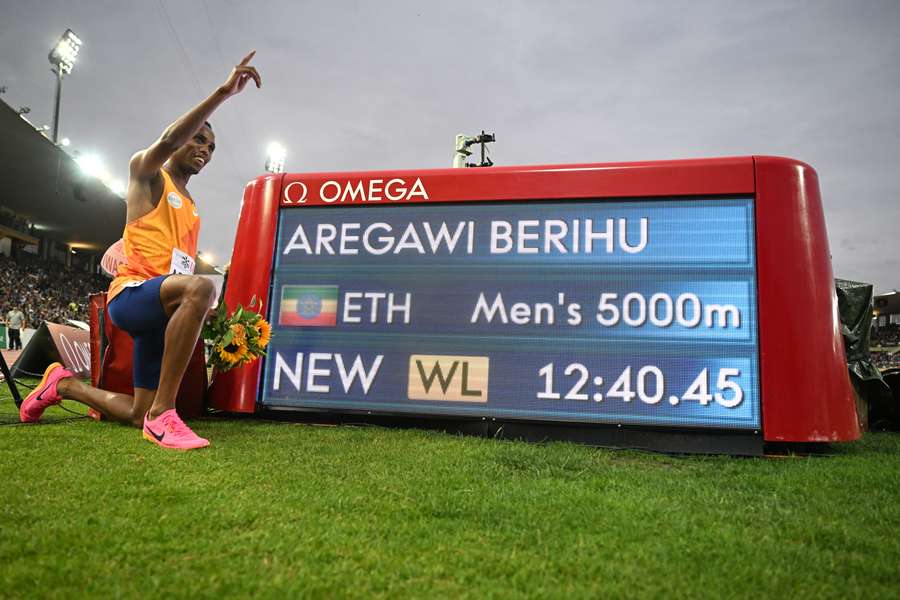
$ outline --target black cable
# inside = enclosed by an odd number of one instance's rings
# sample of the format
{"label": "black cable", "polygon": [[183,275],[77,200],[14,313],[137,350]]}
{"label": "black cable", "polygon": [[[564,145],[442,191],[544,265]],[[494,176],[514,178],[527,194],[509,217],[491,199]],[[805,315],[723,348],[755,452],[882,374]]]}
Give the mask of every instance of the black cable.
{"label": "black cable", "polygon": [[55,406],[59,408],[64,411],[74,415],[79,415],[77,416],[87,418],[90,416],[70,409],[65,406],[64,406],[62,402],[61,402]]}
{"label": "black cable", "polygon": [[[40,423],[46,425],[76,421],[91,418],[87,415],[80,415],[78,416],[58,418],[44,421]],[[0,427],[5,426],[31,426],[36,424],[34,423],[24,423],[17,420],[5,423],[0,422]],[[77,412],[72,414],[78,414]]]}
{"label": "black cable", "polygon": [[[31,390],[35,389],[36,385],[30,385],[18,379],[14,378],[11,380],[18,386],[20,386],[28,389]],[[0,382],[5,382],[5,378],[0,378]]]}
{"label": "black cable", "polygon": [[21,368],[19,368],[18,370],[17,368],[17,373],[21,373],[29,376],[34,377],[39,379],[43,377],[44,373],[43,372],[39,373],[35,373],[27,371]]}
{"label": "black cable", "polygon": [[[83,414],[68,408],[60,402],[54,406],[56,406],[65,412],[77,416],[50,420],[46,423],[52,423],[65,422],[90,418],[90,415]],[[38,384],[30,385],[14,377],[12,380],[16,386],[20,386],[30,390],[34,390]],[[14,421],[9,423],[0,423],[0,425],[18,425],[25,424],[18,421]]]}
{"label": "black cable", "polygon": [[18,379],[14,378],[13,377],[13,382],[17,385],[23,387],[24,387],[30,390],[34,390],[37,386],[37,384],[33,385],[30,385],[23,382]]}

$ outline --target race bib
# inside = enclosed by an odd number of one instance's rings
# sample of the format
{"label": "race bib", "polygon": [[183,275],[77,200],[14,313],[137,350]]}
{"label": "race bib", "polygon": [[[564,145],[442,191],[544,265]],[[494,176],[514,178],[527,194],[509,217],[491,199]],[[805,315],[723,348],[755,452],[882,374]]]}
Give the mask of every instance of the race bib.
{"label": "race bib", "polygon": [[193,275],[195,267],[195,262],[192,257],[176,248],[173,248],[170,268],[169,272],[174,274]]}

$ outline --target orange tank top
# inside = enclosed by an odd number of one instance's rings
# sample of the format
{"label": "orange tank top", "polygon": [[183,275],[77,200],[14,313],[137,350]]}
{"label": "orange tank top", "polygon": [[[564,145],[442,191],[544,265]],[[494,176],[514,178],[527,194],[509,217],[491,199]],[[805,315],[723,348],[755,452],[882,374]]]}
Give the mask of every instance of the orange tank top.
{"label": "orange tank top", "polygon": [[168,173],[162,168],[160,172],[164,183],[162,194],[155,208],[147,214],[126,224],[123,237],[125,262],[118,267],[116,276],[109,287],[107,298],[108,303],[126,287],[138,285],[144,281],[158,276],[172,273],[193,274],[200,226],[200,219],[195,205],[191,199],[179,192]]}

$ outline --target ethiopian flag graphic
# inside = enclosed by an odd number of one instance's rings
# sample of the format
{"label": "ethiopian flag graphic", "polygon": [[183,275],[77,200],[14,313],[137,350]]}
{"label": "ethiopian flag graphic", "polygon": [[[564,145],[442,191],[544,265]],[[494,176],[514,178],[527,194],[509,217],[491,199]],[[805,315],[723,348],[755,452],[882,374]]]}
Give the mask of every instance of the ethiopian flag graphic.
{"label": "ethiopian flag graphic", "polygon": [[282,285],[279,319],[279,325],[298,326],[331,327],[336,326],[338,294],[338,286],[320,285]]}

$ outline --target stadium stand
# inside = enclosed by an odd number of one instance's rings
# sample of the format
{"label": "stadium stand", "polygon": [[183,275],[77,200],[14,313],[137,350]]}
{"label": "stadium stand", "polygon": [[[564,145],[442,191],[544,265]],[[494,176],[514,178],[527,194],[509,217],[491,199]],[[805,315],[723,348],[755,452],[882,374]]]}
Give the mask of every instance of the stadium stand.
{"label": "stadium stand", "polygon": [[900,368],[900,351],[893,350],[895,351],[871,351],[872,362],[880,371],[884,371],[895,368]]}
{"label": "stadium stand", "polygon": [[871,330],[870,345],[870,351],[873,364],[881,371],[900,367],[900,325],[894,324],[889,324],[878,327],[874,325]]}
{"label": "stadium stand", "polygon": [[0,208],[0,226],[4,226],[9,228],[14,231],[27,234],[33,234],[34,230],[33,225],[27,221],[27,219],[20,217],[14,213],[4,208]]}
{"label": "stadium stand", "polygon": [[871,331],[870,346],[874,347],[889,346],[900,346],[900,325],[893,324],[880,327],[873,327]]}
{"label": "stadium stand", "polygon": [[882,372],[892,369],[900,368],[900,292],[896,290],[873,296],[873,315],[869,346],[873,364]]}
{"label": "stadium stand", "polygon": [[26,316],[29,327],[36,328],[45,321],[64,324],[67,319],[88,320],[87,308],[89,293],[103,291],[108,287],[109,279],[78,268],[23,255],[13,259],[0,254],[0,308],[4,314],[13,307],[19,308]]}

